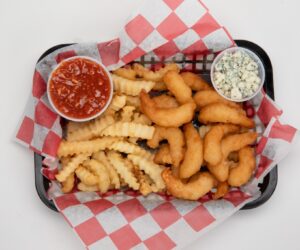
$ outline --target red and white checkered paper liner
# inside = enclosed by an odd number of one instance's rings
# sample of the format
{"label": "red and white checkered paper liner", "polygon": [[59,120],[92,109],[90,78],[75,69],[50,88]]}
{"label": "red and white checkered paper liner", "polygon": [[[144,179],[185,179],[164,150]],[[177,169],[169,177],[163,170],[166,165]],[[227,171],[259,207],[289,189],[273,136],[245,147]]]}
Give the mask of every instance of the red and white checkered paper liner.
{"label": "red and white checkered paper liner", "polygon": [[[255,118],[257,125],[257,130],[263,134],[258,143],[257,150],[257,168],[256,175],[249,184],[241,189],[233,189],[223,200],[213,201],[210,193],[196,202],[178,200],[171,197],[155,194],[143,197],[135,192],[110,192],[101,197],[98,193],[84,193],[78,192],[65,195],[61,194],[58,184],[53,181],[49,193],[49,197],[53,198],[58,209],[80,238],[85,246],[91,249],[170,249],[176,247],[180,248],[194,240],[213,226],[227,218],[247,203],[260,195],[257,185],[263,178],[289,151],[297,130],[291,126],[281,124],[279,117],[282,112],[269,97],[262,92],[251,102],[256,111]],[[57,171],[57,161],[55,157],[58,146],[62,137],[62,129],[60,123],[60,118],[51,108],[47,98],[46,85],[50,71],[63,59],[77,55],[90,56],[100,61],[111,70],[137,59],[141,56],[150,53],[158,59],[172,58],[183,54],[187,55],[211,52],[216,52],[235,45],[231,37],[224,27],[220,26],[211,15],[206,7],[199,0],[149,0],[140,8],[138,13],[131,17],[117,39],[108,42],[71,45],[55,51],[36,64],[33,81],[32,93],[16,136],[17,141],[34,151],[46,157],[43,162],[46,166],[41,173],[52,181]]]}

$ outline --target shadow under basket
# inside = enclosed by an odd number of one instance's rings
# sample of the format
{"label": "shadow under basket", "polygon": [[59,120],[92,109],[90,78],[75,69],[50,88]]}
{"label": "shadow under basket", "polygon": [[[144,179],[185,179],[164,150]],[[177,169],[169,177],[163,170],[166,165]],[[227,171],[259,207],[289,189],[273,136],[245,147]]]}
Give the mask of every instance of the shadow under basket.
{"label": "shadow under basket", "polygon": [[[265,68],[266,75],[264,85],[263,87],[265,92],[274,100],[273,71],[271,62],[266,52],[260,47],[254,43],[244,40],[235,40],[236,44],[240,47],[246,48],[254,52],[262,61]],[[189,70],[201,75],[205,79],[210,82],[210,68],[215,55],[213,54],[190,57],[181,56],[177,61],[176,55],[172,61],[181,64]],[[35,185],[38,194],[43,203],[52,210],[58,212],[53,201],[48,199],[47,195],[47,191],[51,182],[41,174],[43,157],[35,152],[34,157]],[[253,209],[265,203],[272,195],[275,190],[277,184],[278,176],[277,165],[270,172],[263,180],[263,182],[259,184],[261,195],[255,200],[250,202],[240,209]],[[150,66],[158,63],[154,56],[147,55],[140,58],[138,62],[146,66]],[[38,62],[51,53],[56,50],[72,44],[62,44],[53,47],[44,52],[38,61]]]}

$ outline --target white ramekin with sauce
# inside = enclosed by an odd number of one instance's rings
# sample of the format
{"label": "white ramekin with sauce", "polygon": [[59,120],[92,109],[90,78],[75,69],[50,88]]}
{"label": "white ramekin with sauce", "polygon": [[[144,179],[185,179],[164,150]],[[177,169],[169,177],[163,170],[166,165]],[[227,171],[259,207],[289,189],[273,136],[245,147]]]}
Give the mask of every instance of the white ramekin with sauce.
{"label": "white ramekin with sauce", "polygon": [[111,101],[113,93],[113,83],[110,74],[104,65],[92,58],[84,56],[75,56],[62,61],[54,68],[49,77],[47,85],[47,92],[49,101],[54,110],[61,116],[68,120],[79,122],[87,121],[95,118],[101,115],[107,108]]}
{"label": "white ramekin with sauce", "polygon": [[243,102],[248,100],[254,97],[261,89],[264,83],[265,79],[265,70],[262,62],[258,56],[253,52],[248,49],[240,47],[236,47],[227,49],[222,52],[215,58],[211,67],[211,80],[214,87],[219,94],[225,98],[232,101],[239,102]]}

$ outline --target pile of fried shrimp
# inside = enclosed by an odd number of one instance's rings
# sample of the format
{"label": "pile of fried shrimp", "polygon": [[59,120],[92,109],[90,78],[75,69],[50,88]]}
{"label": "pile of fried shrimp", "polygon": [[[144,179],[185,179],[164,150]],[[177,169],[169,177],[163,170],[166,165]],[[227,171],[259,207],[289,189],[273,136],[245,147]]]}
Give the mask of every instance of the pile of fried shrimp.
{"label": "pile of fried shrimp", "polygon": [[[233,187],[239,187],[247,183],[251,178],[256,165],[253,145],[257,138],[257,133],[252,131],[256,124],[248,117],[240,104],[224,99],[200,76],[190,72],[181,72],[177,64],[173,63],[168,64],[156,71],[151,71],[140,64],[136,63],[116,70],[111,73],[114,85],[113,99],[106,111],[99,117],[91,121],[82,123],[68,122],[66,128],[66,138],[61,141],[57,153],[61,167],[55,178],[61,183],[62,192],[67,193],[75,190],[86,191],[96,191],[102,193],[112,190],[129,188],[138,191],[145,196],[151,193],[166,193],[180,199],[197,200],[211,191],[214,199],[222,198]],[[194,126],[195,120],[199,121],[200,126]]]}

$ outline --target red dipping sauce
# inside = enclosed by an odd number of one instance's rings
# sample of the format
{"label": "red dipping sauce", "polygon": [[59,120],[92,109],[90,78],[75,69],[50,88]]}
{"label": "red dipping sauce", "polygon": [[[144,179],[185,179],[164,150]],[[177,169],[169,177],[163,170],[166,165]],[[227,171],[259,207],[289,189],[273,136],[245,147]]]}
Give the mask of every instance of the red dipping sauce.
{"label": "red dipping sauce", "polygon": [[66,118],[77,121],[80,120],[84,121],[95,117],[96,116],[107,107],[110,101],[112,93],[112,87],[110,78],[107,71],[97,62],[85,57],[72,57],[72,58],[62,61],[51,74],[48,83],[48,96],[52,105],[53,105],[57,112]]}

